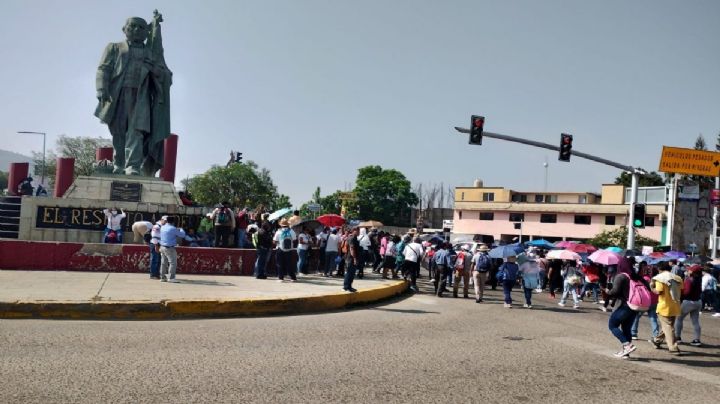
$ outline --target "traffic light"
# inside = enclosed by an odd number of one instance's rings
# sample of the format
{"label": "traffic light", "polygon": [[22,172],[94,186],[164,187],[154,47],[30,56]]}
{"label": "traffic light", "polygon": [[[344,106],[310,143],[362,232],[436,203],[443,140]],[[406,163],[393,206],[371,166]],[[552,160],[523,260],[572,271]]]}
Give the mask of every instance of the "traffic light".
{"label": "traffic light", "polygon": [[236,152],[235,157],[235,162],[237,163],[241,163],[242,157],[242,152]]}
{"label": "traffic light", "polygon": [[484,123],[484,117],[475,115],[472,115],[471,119],[471,123],[469,140],[469,144],[480,145],[482,144],[482,138]]}
{"label": "traffic light", "polygon": [[645,228],[646,218],[646,204],[635,204],[633,208],[633,221],[632,225],[636,228]]}
{"label": "traffic light", "polygon": [[570,161],[571,152],[572,148],[573,136],[568,134],[561,134],[561,140],[560,144],[559,157],[558,156],[559,161],[563,161],[568,162]]}

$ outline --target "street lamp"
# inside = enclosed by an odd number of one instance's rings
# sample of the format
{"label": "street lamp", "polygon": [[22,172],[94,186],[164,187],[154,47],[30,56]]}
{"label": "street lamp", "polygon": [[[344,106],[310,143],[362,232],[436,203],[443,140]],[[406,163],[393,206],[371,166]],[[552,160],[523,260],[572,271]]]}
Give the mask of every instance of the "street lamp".
{"label": "street lamp", "polygon": [[44,181],[46,173],[46,133],[42,132],[26,131],[19,131],[16,133],[23,134],[31,134],[42,135],[43,137],[43,163],[42,167],[41,184],[44,184]]}

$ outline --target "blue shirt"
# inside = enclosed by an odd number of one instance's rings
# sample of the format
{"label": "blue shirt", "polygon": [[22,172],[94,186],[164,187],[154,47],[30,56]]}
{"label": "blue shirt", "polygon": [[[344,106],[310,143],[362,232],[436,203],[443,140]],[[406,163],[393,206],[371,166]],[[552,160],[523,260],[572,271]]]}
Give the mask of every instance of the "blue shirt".
{"label": "blue shirt", "polygon": [[448,267],[452,267],[452,257],[449,252],[449,251],[445,249],[440,249],[442,250],[437,251],[434,256],[435,262],[438,265],[443,265]]}
{"label": "blue shirt", "polygon": [[160,245],[166,247],[175,247],[177,244],[177,238],[185,238],[186,234],[183,229],[179,229],[174,226],[170,224],[166,224],[161,227],[160,236]]}

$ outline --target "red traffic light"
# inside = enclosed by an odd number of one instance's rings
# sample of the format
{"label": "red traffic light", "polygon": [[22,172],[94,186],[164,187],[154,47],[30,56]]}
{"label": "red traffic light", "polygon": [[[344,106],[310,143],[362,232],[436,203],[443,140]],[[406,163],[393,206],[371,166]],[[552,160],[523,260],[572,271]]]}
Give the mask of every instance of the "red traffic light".
{"label": "red traffic light", "polygon": [[480,128],[482,128],[484,124],[484,118],[482,117],[475,117],[473,121],[474,126]]}

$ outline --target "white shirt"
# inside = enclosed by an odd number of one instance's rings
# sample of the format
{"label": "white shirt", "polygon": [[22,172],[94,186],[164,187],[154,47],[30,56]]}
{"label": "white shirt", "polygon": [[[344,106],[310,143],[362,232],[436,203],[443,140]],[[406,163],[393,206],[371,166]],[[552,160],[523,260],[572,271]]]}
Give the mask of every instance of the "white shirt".
{"label": "white shirt", "polygon": [[385,256],[388,257],[392,257],[396,255],[395,246],[394,242],[392,241],[388,241],[385,248]]}
{"label": "white shirt", "polygon": [[325,245],[327,241],[329,235],[326,233],[322,232],[317,236],[318,244],[321,247]]}
{"label": "white shirt", "polygon": [[[300,250],[308,250],[310,246],[310,238],[307,234],[303,232],[298,237],[298,244],[297,249]],[[301,244],[304,242],[306,244]]]}
{"label": "white shirt", "polygon": [[702,275],[701,289],[704,291],[709,289],[712,290],[714,289],[708,287],[711,283],[711,282],[715,283],[716,285],[717,281],[713,282],[714,281],[714,277],[710,274],[706,273]]}
{"label": "white shirt", "polygon": [[[285,228],[281,228],[276,231],[276,232],[273,238],[273,241],[275,241],[277,245],[277,249],[282,249],[281,242],[280,243],[281,237],[281,235]],[[290,237],[292,241],[293,241],[297,240],[297,237],[295,233],[292,229],[288,229],[289,231]]]}
{"label": "white shirt", "polygon": [[149,241],[153,244],[158,244],[160,240],[161,229],[162,225],[160,221],[159,221],[152,227],[151,232],[151,241]]}
{"label": "white shirt", "polygon": [[337,252],[340,240],[340,236],[336,234],[330,234],[328,237],[326,247],[326,252]]}
{"label": "white shirt", "polygon": [[108,209],[104,209],[103,212],[107,218],[107,222],[106,227],[115,230],[122,230],[121,220],[126,217],[126,213],[117,213],[113,215]]}
{"label": "white shirt", "polygon": [[405,260],[413,262],[418,262],[422,259],[424,250],[421,244],[413,242],[405,246],[403,253]]}

